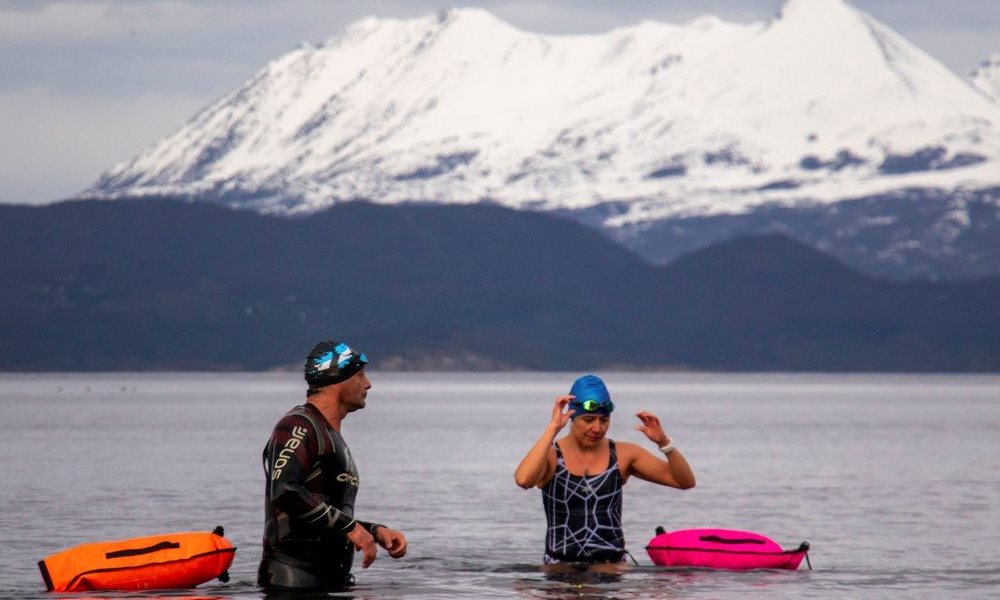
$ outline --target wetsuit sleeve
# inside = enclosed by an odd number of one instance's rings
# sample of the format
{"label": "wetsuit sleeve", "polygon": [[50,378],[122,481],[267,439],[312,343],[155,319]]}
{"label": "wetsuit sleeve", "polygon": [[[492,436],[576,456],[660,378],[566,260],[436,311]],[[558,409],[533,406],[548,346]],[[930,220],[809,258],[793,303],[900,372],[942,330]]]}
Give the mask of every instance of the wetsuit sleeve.
{"label": "wetsuit sleeve", "polygon": [[323,528],[345,533],[354,528],[356,520],[324,501],[323,497],[310,491],[305,483],[319,454],[318,433],[307,418],[287,414],[275,427],[268,445],[268,457],[266,475],[269,480],[271,502],[275,508],[309,527]]}
{"label": "wetsuit sleeve", "polygon": [[376,532],[378,528],[385,528],[386,526],[380,523],[357,520],[358,525],[359,524],[373,536],[377,538]]}

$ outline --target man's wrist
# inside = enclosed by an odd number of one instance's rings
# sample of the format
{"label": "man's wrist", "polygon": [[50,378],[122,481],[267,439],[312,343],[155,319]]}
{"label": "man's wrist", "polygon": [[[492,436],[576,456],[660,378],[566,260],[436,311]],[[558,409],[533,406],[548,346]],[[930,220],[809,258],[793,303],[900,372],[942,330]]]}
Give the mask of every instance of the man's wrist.
{"label": "man's wrist", "polygon": [[666,456],[667,456],[676,449],[676,447],[672,439],[668,438],[664,444],[659,446],[659,450]]}
{"label": "man's wrist", "polygon": [[377,539],[377,532],[379,528],[387,528],[384,524],[372,522],[361,522],[362,527],[372,536]]}

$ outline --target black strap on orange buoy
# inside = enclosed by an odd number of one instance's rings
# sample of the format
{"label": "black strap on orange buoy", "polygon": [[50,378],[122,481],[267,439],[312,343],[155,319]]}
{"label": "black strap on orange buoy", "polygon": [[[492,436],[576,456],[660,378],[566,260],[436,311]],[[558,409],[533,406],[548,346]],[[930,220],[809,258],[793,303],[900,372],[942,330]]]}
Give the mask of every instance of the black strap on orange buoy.
{"label": "black strap on orange buoy", "polygon": [[[223,571],[218,575],[218,580],[223,583],[227,583],[230,579],[228,571]],[[224,536],[224,527],[218,524],[212,531],[213,534],[222,537]]]}
{"label": "black strap on orange buoy", "polygon": [[44,560],[40,560],[37,564],[42,576],[44,582],[48,591],[50,592],[54,590],[54,585],[50,574],[47,566]]}
{"label": "black strap on orange buoy", "polygon": [[108,559],[121,558],[153,553],[159,551],[167,549],[176,549],[181,547],[179,542],[164,541],[147,547],[120,550],[106,553],[104,558]]}

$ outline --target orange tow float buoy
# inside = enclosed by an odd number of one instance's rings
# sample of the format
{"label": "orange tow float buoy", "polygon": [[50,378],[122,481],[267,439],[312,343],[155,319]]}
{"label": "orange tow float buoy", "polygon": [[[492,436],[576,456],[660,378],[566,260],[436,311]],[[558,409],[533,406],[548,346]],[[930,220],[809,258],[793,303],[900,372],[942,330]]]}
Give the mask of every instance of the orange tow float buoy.
{"label": "orange tow float buoy", "polygon": [[37,562],[48,591],[134,590],[191,588],[215,578],[228,582],[228,570],[234,558],[236,548],[225,537],[221,525],[212,532],[187,532],[158,535],[114,541],[87,543],[54,554]]}

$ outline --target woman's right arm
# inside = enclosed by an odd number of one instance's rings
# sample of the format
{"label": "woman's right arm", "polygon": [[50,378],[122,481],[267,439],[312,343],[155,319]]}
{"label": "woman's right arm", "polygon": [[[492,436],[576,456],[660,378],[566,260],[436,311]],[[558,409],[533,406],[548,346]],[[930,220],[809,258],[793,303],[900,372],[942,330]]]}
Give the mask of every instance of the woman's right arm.
{"label": "woman's right arm", "polygon": [[556,436],[569,420],[571,414],[565,409],[574,396],[563,396],[556,399],[552,412],[552,417],[544,432],[524,457],[516,469],[515,478],[517,485],[525,489],[537,486],[541,487],[546,484],[552,475],[552,465],[550,459],[551,449]]}

